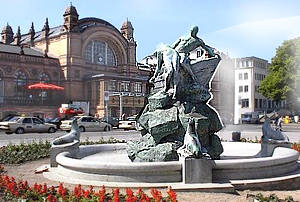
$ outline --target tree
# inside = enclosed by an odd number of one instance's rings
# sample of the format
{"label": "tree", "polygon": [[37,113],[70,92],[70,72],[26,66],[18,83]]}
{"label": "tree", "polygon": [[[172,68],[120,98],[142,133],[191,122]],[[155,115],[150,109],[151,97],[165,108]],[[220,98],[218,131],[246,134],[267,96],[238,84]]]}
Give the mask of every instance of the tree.
{"label": "tree", "polygon": [[269,67],[269,73],[266,78],[262,82],[259,91],[263,95],[268,98],[277,101],[283,100],[287,100],[287,107],[290,109],[295,109],[295,105],[297,102],[298,95],[300,97],[299,79],[300,67],[300,37],[295,39],[284,41],[282,45],[277,48],[275,57],[273,58]]}

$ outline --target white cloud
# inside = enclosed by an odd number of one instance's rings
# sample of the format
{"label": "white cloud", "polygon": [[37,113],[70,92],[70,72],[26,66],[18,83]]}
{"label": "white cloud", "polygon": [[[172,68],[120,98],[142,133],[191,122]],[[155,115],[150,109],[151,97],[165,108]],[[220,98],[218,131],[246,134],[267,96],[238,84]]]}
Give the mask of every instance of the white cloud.
{"label": "white cloud", "polygon": [[291,39],[300,36],[300,16],[292,16],[290,17],[282,18],[248,22],[236,25],[219,30],[214,32],[207,35],[208,40],[214,42],[214,45],[224,51],[228,51],[235,56],[239,57],[252,56],[256,56],[264,58],[269,59],[274,56],[276,48],[285,40]]}

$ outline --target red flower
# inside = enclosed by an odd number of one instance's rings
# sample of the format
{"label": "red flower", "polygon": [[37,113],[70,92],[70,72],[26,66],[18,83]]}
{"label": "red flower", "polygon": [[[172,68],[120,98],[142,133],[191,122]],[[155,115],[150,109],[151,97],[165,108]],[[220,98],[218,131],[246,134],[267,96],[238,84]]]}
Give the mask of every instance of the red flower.
{"label": "red flower", "polygon": [[177,200],[177,195],[175,191],[170,187],[169,188],[167,192],[171,201],[174,202],[178,201]]}
{"label": "red flower", "polygon": [[43,194],[47,192],[48,188],[47,190],[47,185],[48,184],[44,183],[42,192],[40,193],[44,193]]}
{"label": "red flower", "polygon": [[63,197],[64,198],[67,194],[67,189],[65,188],[63,188],[61,194]]}
{"label": "red flower", "polygon": [[89,198],[90,196],[90,191],[88,190],[86,191],[84,191],[84,196],[85,198]]}
{"label": "red flower", "polygon": [[15,191],[14,195],[17,199],[19,196],[19,192],[17,191]]}
{"label": "red flower", "polygon": [[47,201],[52,202],[52,201],[54,197],[52,194],[49,194],[47,198]]}
{"label": "red flower", "polygon": [[128,188],[126,188],[127,200],[125,201],[130,202],[136,201],[134,197],[134,193],[133,193],[132,189]]}
{"label": "red flower", "polygon": [[99,191],[99,196],[100,200],[99,198],[100,202],[104,202],[106,198],[106,190],[104,184],[101,189]]}
{"label": "red flower", "polygon": [[63,184],[61,183],[59,183],[59,187],[58,192],[61,196],[62,194],[63,188]]}
{"label": "red flower", "polygon": [[114,190],[114,202],[119,202],[120,201],[119,196],[119,188],[118,188]]}
{"label": "red flower", "polygon": [[157,202],[161,201],[162,197],[162,193],[159,191],[153,188],[151,189],[151,193],[156,202]]}

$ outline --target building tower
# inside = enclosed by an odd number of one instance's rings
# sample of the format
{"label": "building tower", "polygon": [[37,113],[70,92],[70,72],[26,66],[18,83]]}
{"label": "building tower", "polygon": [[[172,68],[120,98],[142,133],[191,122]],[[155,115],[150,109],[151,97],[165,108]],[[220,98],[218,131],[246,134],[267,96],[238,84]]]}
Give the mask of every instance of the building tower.
{"label": "building tower", "polygon": [[48,18],[46,18],[46,21],[44,26],[42,30],[43,34],[45,38],[45,43],[44,56],[47,57],[48,57],[49,45],[49,40],[48,36],[49,36],[50,29],[48,21]]}
{"label": "building tower", "polygon": [[63,14],[64,20],[64,25],[67,30],[68,31],[70,32],[77,24],[79,16],[75,7],[70,4],[66,9],[64,15]]}
{"label": "building tower", "polygon": [[15,44],[19,46],[21,41],[21,35],[20,26],[18,26],[18,29],[16,34],[14,38],[14,40]]}
{"label": "building tower", "polygon": [[129,63],[131,64],[135,64],[136,62],[136,46],[137,46],[133,36],[133,33],[134,29],[131,23],[127,18],[126,21],[122,23],[121,31],[122,35],[126,38],[129,44]]}
{"label": "building tower", "polygon": [[11,44],[9,43],[13,42],[13,34],[14,34],[12,29],[10,25],[7,22],[7,24],[2,30],[1,34],[2,42],[5,44]]}
{"label": "building tower", "polygon": [[34,46],[34,41],[35,33],[34,24],[33,21],[30,29],[28,33],[30,36],[30,45],[33,46]]}
{"label": "building tower", "polygon": [[133,35],[133,31],[134,31],[133,27],[130,21],[128,21],[128,19],[124,22],[123,23],[121,28],[121,32],[124,37],[129,41],[134,41]]}

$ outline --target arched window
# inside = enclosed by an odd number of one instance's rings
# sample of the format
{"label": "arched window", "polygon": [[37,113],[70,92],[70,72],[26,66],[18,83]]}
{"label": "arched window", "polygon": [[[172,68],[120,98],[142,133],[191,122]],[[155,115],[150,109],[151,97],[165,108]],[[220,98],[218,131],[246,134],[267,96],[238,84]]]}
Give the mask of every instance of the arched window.
{"label": "arched window", "polygon": [[42,72],[39,76],[39,80],[40,82],[49,83],[50,81],[51,80],[49,75],[44,72]]}
{"label": "arched window", "polygon": [[16,72],[14,76],[15,76],[15,91],[17,96],[24,96],[26,91],[25,87],[27,84],[27,78],[26,73],[20,70]]}
{"label": "arched window", "polygon": [[85,49],[84,56],[87,62],[98,64],[102,65],[115,66],[117,65],[115,53],[114,53],[113,49],[110,48],[106,42],[96,40],[92,40],[94,41],[89,42]]}

